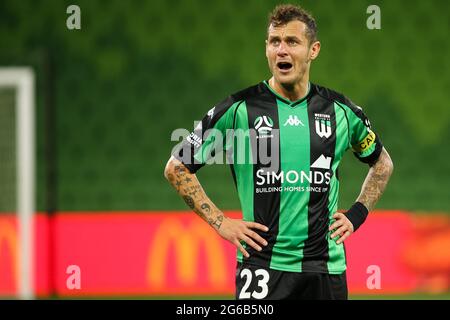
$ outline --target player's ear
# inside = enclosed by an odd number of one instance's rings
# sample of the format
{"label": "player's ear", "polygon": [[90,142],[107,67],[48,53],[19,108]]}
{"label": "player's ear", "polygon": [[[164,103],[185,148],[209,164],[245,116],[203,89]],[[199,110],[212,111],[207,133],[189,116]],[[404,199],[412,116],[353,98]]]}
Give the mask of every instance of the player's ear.
{"label": "player's ear", "polygon": [[315,41],[310,47],[309,57],[311,60],[315,60],[319,54],[321,45],[319,41]]}

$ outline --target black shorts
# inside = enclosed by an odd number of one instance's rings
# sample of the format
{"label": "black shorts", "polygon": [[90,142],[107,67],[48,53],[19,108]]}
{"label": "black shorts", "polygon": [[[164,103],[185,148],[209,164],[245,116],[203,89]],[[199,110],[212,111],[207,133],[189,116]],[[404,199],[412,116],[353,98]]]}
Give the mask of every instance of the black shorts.
{"label": "black shorts", "polygon": [[283,299],[310,300],[344,300],[348,299],[348,292],[345,272],[341,274],[337,275],[322,273],[315,273],[307,272],[301,273],[281,271],[269,269],[265,269],[257,266],[245,265],[238,263],[236,274],[236,299],[260,299],[279,300]]}

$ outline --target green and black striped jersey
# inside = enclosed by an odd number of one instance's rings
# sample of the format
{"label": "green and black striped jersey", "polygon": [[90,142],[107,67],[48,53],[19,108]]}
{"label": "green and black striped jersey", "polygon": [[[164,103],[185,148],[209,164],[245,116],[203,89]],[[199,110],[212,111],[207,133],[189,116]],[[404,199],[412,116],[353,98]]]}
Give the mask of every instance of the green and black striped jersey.
{"label": "green and black striped jersey", "polygon": [[260,233],[269,243],[260,253],[248,246],[250,257],[245,259],[238,250],[237,261],[277,270],[296,272],[315,272],[339,274],[346,270],[345,248],[330,238],[329,226],[332,222],[332,215],[337,211],[339,184],[338,167],[345,151],[351,148],[358,159],[366,163],[372,163],[378,159],[382,149],[382,144],[379,138],[371,129],[370,123],[361,108],[339,93],[311,83],[307,95],[298,101],[289,101],[279,95],[269,86],[267,80],[258,84],[230,96],[210,110],[196,128],[180,145],[173,154],[193,173],[212,160],[223,150],[230,165],[239,196],[244,220],[258,222],[269,227],[269,233]]}

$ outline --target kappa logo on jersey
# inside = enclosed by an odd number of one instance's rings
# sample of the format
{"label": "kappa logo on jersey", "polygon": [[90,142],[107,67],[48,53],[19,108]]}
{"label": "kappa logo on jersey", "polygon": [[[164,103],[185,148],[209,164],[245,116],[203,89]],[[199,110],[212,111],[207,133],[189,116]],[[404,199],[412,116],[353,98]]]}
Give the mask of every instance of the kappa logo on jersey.
{"label": "kappa logo on jersey", "polygon": [[207,114],[211,119],[213,117],[215,109],[215,106],[207,112]]}
{"label": "kappa logo on jersey", "polygon": [[330,137],[332,132],[331,129],[331,119],[330,115],[326,114],[315,114],[315,129],[317,134],[322,138],[328,138]]}
{"label": "kappa logo on jersey", "polygon": [[300,126],[298,125],[304,126],[304,125],[301,120],[298,119],[297,115],[289,115],[289,117],[284,124],[284,126],[290,125],[291,126]]}
{"label": "kappa logo on jersey", "polygon": [[255,119],[254,124],[255,129],[258,131],[258,138],[266,138],[273,137],[271,133],[273,126],[273,120],[268,116],[260,116]]}

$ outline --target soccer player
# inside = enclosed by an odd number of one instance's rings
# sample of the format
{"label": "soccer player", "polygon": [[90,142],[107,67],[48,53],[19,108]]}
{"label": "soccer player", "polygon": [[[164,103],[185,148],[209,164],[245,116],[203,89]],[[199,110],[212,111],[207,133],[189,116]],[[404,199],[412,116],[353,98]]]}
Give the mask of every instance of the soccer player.
{"label": "soccer player", "polygon": [[[393,170],[393,164],[378,135],[374,132],[363,110],[343,95],[309,81],[310,65],[318,56],[321,46],[316,36],[317,30],[314,18],[300,7],[292,5],[280,5],[275,8],[269,17],[266,45],[266,55],[272,75],[270,79],[231,95],[208,111],[199,125],[176,150],[166,165],[165,175],[190,208],[214,228],[220,236],[237,246],[236,299],[347,299],[346,260],[343,242],[360,227],[383,192]],[[230,162],[243,213],[243,219],[229,219],[207,196],[194,173],[216,154],[217,145],[227,152]],[[338,213],[339,163],[347,149],[351,149],[358,159],[370,167],[358,198],[345,213]],[[238,131],[248,134],[238,142],[239,134],[229,135]]]}

